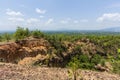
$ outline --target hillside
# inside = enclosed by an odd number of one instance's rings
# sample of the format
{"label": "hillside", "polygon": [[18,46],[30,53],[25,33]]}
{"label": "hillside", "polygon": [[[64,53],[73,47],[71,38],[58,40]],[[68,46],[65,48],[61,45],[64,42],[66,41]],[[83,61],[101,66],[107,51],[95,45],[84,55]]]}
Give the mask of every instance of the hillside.
{"label": "hillside", "polygon": [[[65,41],[59,42],[60,41],[54,42],[50,42],[49,40],[42,38],[39,39],[35,38],[31,38],[27,39],[21,40],[20,41],[3,44],[0,45],[0,58],[2,62],[12,63],[24,65],[30,65],[41,64],[49,66],[61,67],[65,67],[67,63],[68,63],[70,59],[76,55],[86,54],[87,55],[90,57],[91,57],[95,54],[98,54],[99,52],[99,55],[106,56],[106,51],[114,53],[116,53],[116,50],[110,50],[108,47],[108,50],[105,50],[101,47],[98,45],[97,45],[88,39],[78,39],[78,40],[73,42],[69,41]],[[48,60],[47,64],[46,61],[46,60]],[[107,49],[107,47],[105,48]]]}
{"label": "hillside", "polygon": [[[17,28],[21,30],[18,30],[14,33],[10,35],[8,34],[6,34],[2,35],[0,45],[0,62],[4,62],[1,64],[5,67],[10,64],[6,64],[8,63],[12,63],[11,66],[13,65],[20,67],[24,67],[30,71],[34,68],[35,68],[35,72],[37,68],[42,69],[43,69],[43,71],[47,68],[48,69],[47,71],[51,70],[50,71],[51,74],[55,75],[58,73],[54,74],[55,73],[51,71],[52,68],[54,72],[54,68],[56,73],[57,72],[56,69],[60,69],[60,72],[65,70],[70,69],[74,75],[74,78],[78,77],[77,73],[84,75],[84,76],[88,74],[89,75],[88,79],[92,74],[95,76],[91,77],[90,79],[94,78],[92,77],[99,78],[98,76],[105,75],[108,76],[104,79],[109,78],[110,78],[109,75],[114,76],[114,74],[109,74],[111,73],[115,73],[119,75],[120,73],[120,36],[118,35],[113,34],[111,35],[105,34],[107,35],[100,34],[99,36],[99,33],[95,34],[85,34],[73,33],[75,34],[67,33],[52,33],[54,34],[43,33],[37,30],[35,31],[31,31],[31,32],[27,29]],[[71,75],[71,72],[67,71],[67,73],[65,72],[66,76],[67,74]],[[81,69],[83,70],[83,73],[81,73],[77,72]],[[38,73],[41,77],[42,76],[44,75]],[[46,76],[48,74],[45,72],[42,73],[46,73],[46,75],[43,76]],[[30,69],[26,67],[28,66],[31,68]],[[28,75],[29,77],[27,78],[33,78]],[[5,38],[6,40],[8,42],[5,42]],[[96,71],[101,71],[99,72],[94,72]],[[14,75],[15,74],[16,76],[16,73],[12,74]],[[42,78],[43,79],[45,77],[42,77]],[[68,78],[67,76],[65,79]],[[12,68],[10,67],[8,67],[8,68]],[[59,75],[62,76],[62,75],[63,74]],[[108,73],[103,73],[106,72]],[[13,78],[15,77],[10,77]],[[11,36],[11,40],[10,38]]]}
{"label": "hillside", "polygon": [[[23,66],[7,63],[0,63],[0,80],[73,80],[72,77],[73,77],[72,75],[70,76],[68,72],[69,72],[69,70],[64,68],[55,68],[39,67],[34,67],[36,66],[32,67]],[[120,76],[115,74],[111,74],[106,72],[98,72],[87,70],[78,70],[78,73],[79,77],[78,75],[77,80],[81,80],[79,79],[86,80],[120,80]]]}
{"label": "hillside", "polygon": [[[51,67],[66,67],[73,57],[78,56],[82,56],[87,57],[90,59],[88,60],[87,58],[87,64],[90,63],[89,65],[86,65],[86,69],[87,68],[89,67],[90,69],[99,64],[100,60],[104,59],[108,59],[103,63],[110,61],[108,60],[117,59],[116,56],[120,54],[116,54],[118,50],[117,50],[119,47],[119,36],[87,36],[89,37],[75,35],[73,36],[61,35],[65,37],[60,38],[61,34],[58,34],[56,38],[56,35],[49,36],[45,38],[44,37],[38,38],[29,37],[18,41],[6,43],[0,45],[0,61],[3,62],[19,64],[24,65],[45,65]],[[95,61],[91,64],[91,60],[95,58],[98,57],[99,59],[96,63]],[[82,62],[79,63],[84,63],[83,66],[85,68],[84,66],[86,63]],[[111,57],[111,59],[108,58]],[[68,39],[70,38],[71,40]],[[62,39],[64,40],[61,40]],[[119,58],[118,59],[119,61]]]}

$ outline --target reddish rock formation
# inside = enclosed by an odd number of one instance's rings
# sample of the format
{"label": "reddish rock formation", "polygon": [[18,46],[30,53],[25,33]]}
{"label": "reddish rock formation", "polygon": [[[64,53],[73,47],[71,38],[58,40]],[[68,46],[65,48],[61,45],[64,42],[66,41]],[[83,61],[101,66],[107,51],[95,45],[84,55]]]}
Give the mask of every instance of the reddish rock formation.
{"label": "reddish rock formation", "polygon": [[27,40],[23,40],[16,42],[10,43],[6,44],[8,43],[0,45],[0,60],[4,62],[9,62],[16,63],[20,60],[26,57],[34,57],[39,54],[45,55],[46,54],[48,49],[50,48],[49,45],[49,44],[46,40],[42,39],[31,39]]}

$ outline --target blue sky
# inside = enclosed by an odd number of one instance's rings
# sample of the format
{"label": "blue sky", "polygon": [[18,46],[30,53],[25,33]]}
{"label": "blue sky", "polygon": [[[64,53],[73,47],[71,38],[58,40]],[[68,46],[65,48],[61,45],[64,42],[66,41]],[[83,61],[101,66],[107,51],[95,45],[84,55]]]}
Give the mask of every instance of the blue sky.
{"label": "blue sky", "polygon": [[113,27],[117,27],[120,26],[120,0],[0,0],[0,31],[5,30],[15,30],[17,26],[26,27],[27,27],[30,29],[50,30],[95,30]]}

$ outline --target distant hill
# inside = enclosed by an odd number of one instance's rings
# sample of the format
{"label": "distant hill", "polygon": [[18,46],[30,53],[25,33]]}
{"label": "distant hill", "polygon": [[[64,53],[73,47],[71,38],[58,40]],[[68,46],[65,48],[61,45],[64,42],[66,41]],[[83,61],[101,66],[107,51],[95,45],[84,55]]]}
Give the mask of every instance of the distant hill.
{"label": "distant hill", "polygon": [[110,28],[106,28],[101,30],[101,31],[110,32],[120,32],[120,27],[112,27]]}
{"label": "distant hill", "polygon": [[67,29],[53,30],[48,30],[42,32],[53,33],[94,33],[98,32],[96,33],[106,32],[110,32],[115,33],[113,32],[117,33],[115,32],[120,32],[120,27],[109,27],[111,28],[107,28],[96,30],[83,30],[85,29],[81,30],[75,30]]}

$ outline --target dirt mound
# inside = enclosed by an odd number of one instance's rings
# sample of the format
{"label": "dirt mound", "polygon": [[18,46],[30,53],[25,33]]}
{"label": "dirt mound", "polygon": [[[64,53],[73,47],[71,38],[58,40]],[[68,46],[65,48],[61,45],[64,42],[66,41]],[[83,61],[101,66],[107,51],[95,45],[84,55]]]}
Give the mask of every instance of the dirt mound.
{"label": "dirt mound", "polygon": [[[55,68],[39,67],[31,67],[12,64],[0,63],[0,80],[73,80],[73,75],[71,75],[68,73],[69,71],[68,69],[62,68]],[[120,80],[120,76],[115,74],[111,74],[106,72],[98,72],[86,70],[78,70],[78,73],[77,80],[83,79],[84,80]]]}

